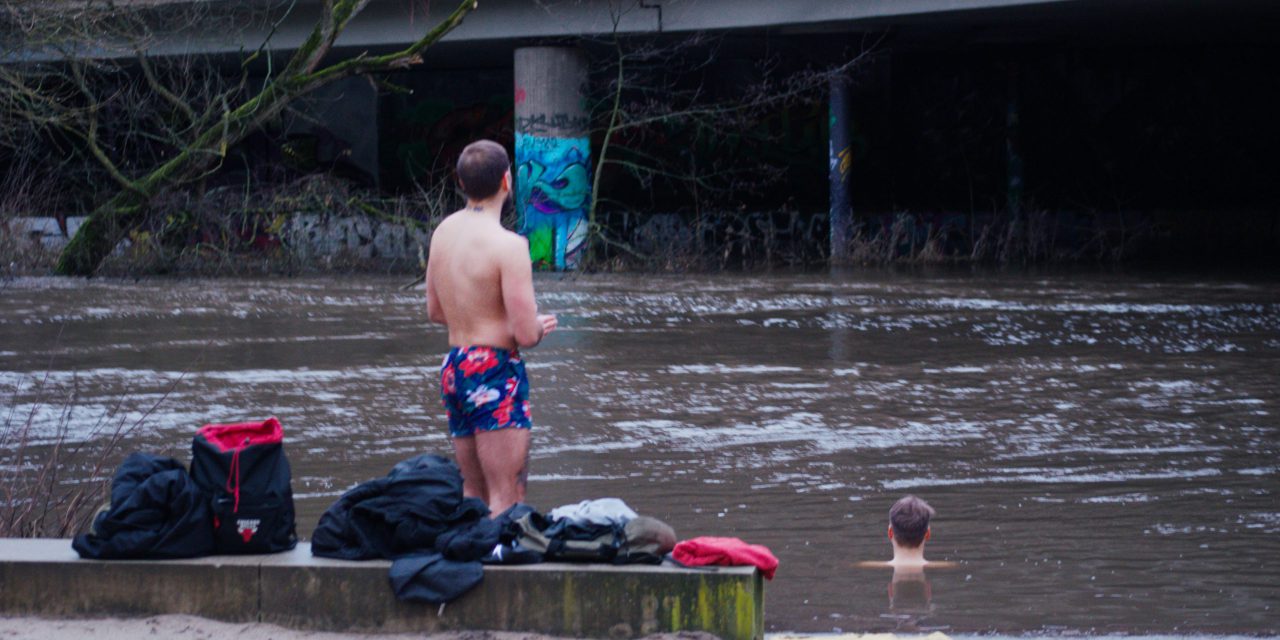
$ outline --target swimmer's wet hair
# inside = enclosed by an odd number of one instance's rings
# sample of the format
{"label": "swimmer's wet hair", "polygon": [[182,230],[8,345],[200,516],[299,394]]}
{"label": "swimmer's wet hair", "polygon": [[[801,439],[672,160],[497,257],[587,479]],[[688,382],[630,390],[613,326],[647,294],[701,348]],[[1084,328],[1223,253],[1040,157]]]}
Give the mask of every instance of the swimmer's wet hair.
{"label": "swimmer's wet hair", "polygon": [[460,187],[464,195],[471,200],[484,200],[496,194],[499,189],[504,173],[510,169],[509,157],[505,149],[497,143],[489,140],[480,140],[470,144],[462,151],[457,162],[456,171]]}
{"label": "swimmer's wet hair", "polygon": [[893,531],[895,540],[904,547],[918,547],[924,540],[925,536],[929,529],[930,518],[936,514],[935,510],[923,500],[913,495],[909,495],[897,501],[891,508],[889,512],[890,521]]}

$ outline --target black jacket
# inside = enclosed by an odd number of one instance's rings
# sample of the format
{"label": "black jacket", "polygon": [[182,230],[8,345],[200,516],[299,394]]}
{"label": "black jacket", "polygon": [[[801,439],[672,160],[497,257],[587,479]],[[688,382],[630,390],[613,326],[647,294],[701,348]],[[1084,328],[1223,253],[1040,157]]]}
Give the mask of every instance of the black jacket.
{"label": "black jacket", "polygon": [[379,558],[391,559],[433,550],[440,534],[484,519],[489,512],[483,503],[475,499],[463,500],[461,475],[452,460],[436,455],[421,455],[397,464],[387,476],[363,483],[348,491],[323,514],[312,536],[312,553],[318,556],[352,560]]}
{"label": "black jacket", "polygon": [[72,545],[81,557],[93,559],[158,559],[195,557],[213,553],[214,545],[211,509],[207,499],[191,480],[184,466],[175,459],[134,452],[118,468],[112,482],[110,507],[96,516],[91,532],[75,537]]}
{"label": "black jacket", "polygon": [[[347,492],[324,513],[312,537],[313,555],[352,560],[379,558],[395,559],[388,576],[395,595],[403,600],[439,603],[452,601],[483,581],[483,569],[480,560],[495,561],[490,557],[496,546],[513,542],[518,532],[514,518],[533,511],[525,505],[515,505],[495,519],[488,519],[489,510],[482,500],[462,497],[462,477],[453,461],[437,455],[422,455],[397,464],[386,477],[365,482]],[[528,554],[512,554],[511,560],[498,553],[497,562],[528,561]]]}

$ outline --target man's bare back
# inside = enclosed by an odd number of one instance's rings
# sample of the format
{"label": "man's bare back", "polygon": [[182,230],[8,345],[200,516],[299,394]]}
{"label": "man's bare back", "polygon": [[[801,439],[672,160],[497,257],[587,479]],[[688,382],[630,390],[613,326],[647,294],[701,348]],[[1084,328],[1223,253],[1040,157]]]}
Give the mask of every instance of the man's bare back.
{"label": "man's bare back", "polygon": [[432,237],[428,271],[429,311],[432,320],[448,325],[450,346],[485,345],[508,349],[535,345],[541,336],[541,324],[536,317],[527,241],[523,237],[502,228],[498,220],[481,212],[465,209],[449,216],[438,227]]}
{"label": "man's bare back", "polygon": [[532,347],[557,326],[555,316],[537,314],[528,244],[524,238],[501,227],[501,208],[512,189],[507,152],[493,142],[481,141],[468,146],[458,161],[459,183],[468,198],[467,207],[447,217],[433,232],[426,275],[428,317],[448,327],[451,350],[441,368],[441,396],[448,413],[450,433],[464,484],[464,495],[484,499],[495,516],[524,498],[532,420],[528,402],[529,386],[519,348]]}

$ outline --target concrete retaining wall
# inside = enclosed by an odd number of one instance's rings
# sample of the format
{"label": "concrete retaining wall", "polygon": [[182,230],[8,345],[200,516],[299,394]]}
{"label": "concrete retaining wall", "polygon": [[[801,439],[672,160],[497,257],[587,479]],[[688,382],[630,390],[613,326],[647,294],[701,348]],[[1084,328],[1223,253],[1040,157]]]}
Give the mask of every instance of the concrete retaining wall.
{"label": "concrete retaining wall", "polygon": [[420,256],[425,256],[430,243],[430,233],[422,229],[362,216],[339,217],[308,214],[293,214],[281,232],[285,243],[300,258],[346,255],[367,260],[400,261],[416,265]]}
{"label": "concrete retaining wall", "polygon": [[387,582],[388,561],[351,562],[314,558],[305,542],[292,552],[260,556],[222,556],[176,561],[91,561],[79,559],[66,539],[0,540],[0,615],[33,615],[54,617],[135,616],[180,613],[233,622],[266,622],[299,629],[401,632],[405,631],[490,630],[531,632],[570,636],[627,638],[662,632],[701,630],[726,638],[759,639],[763,637],[763,582],[755,568],[682,569],[677,567],[622,566],[548,563],[528,566],[486,567],[484,583],[446,607],[396,601]]}
{"label": "concrete retaining wall", "polygon": [[[299,258],[336,257],[354,258],[370,262],[416,265],[425,254],[430,242],[430,232],[418,227],[380,220],[367,216],[324,216],[313,214],[295,214],[290,216],[280,234],[285,246]],[[67,234],[63,234],[56,219],[49,217],[15,217],[6,222],[7,226],[0,229],[0,234],[8,234],[24,243],[31,243],[47,250],[60,251],[75,233],[85,218],[81,217],[66,218]],[[116,249],[117,253],[123,252],[131,242],[125,238]]]}

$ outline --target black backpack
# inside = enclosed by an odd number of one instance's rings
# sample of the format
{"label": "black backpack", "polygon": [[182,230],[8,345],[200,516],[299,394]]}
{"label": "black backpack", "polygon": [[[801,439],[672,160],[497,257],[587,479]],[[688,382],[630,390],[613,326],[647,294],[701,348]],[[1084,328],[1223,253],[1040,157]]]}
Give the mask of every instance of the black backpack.
{"label": "black backpack", "polygon": [[190,476],[211,501],[216,552],[223,554],[269,553],[294,549],[297,541],[290,466],[283,450],[283,432],[279,421],[273,417],[259,422],[206,425],[198,430],[194,442]]}

